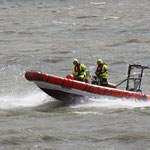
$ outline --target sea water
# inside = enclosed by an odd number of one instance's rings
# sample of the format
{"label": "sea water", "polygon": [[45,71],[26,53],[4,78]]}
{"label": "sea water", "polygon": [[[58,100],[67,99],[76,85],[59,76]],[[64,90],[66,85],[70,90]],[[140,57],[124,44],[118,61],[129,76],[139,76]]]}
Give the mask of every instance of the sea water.
{"label": "sea water", "polygon": [[[124,80],[127,76],[127,68],[129,64],[134,63],[145,65],[150,65],[150,19],[149,10],[150,2],[146,0],[141,1],[137,0],[105,0],[101,1],[95,0],[35,0],[16,0],[12,1],[6,0],[0,0],[0,84],[0,149],[4,150],[8,150],[12,149],[17,150],[82,150],[121,150],[149,150],[150,146],[149,142],[150,138],[150,123],[149,119],[150,115],[150,102],[123,99],[107,97],[90,98],[84,99],[79,103],[73,104],[64,104],[49,96],[44,93],[31,82],[27,81],[24,77],[26,70],[36,70],[63,77],[72,72],[73,65],[72,61],[75,57],[89,68],[92,66],[96,68],[96,62],[100,57],[109,66],[108,81],[117,84]],[[146,94],[150,94],[150,70],[145,70],[142,83],[142,91]],[[118,88],[125,89],[125,84],[121,84]]]}

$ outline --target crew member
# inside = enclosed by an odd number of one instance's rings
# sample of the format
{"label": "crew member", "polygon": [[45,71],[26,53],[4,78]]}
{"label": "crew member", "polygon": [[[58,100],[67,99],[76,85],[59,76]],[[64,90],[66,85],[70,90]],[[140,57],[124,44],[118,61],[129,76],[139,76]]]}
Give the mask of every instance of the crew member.
{"label": "crew member", "polygon": [[74,66],[73,70],[73,74],[75,79],[80,81],[84,81],[86,74],[86,66],[82,63],[77,60],[78,59],[74,59],[73,62]]}
{"label": "crew member", "polygon": [[107,78],[108,68],[106,64],[104,63],[102,59],[98,59],[97,61],[97,65],[98,65],[95,73],[98,79],[99,79],[100,85],[104,86],[108,86]]}

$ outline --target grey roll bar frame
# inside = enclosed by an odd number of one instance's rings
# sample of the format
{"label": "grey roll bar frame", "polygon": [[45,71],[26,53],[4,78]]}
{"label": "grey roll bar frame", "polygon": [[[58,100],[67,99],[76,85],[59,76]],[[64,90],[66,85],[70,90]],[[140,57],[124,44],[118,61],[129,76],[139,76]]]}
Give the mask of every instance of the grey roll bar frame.
{"label": "grey roll bar frame", "polygon": [[[141,87],[141,83],[143,75],[144,69],[149,69],[149,67],[147,66],[145,66],[137,64],[129,64],[127,78],[126,90],[140,92],[142,92]],[[134,68],[135,70],[135,68],[140,69],[140,73],[138,77],[134,78],[136,77],[131,77],[131,72]],[[134,81],[134,88],[130,89],[129,85],[131,80]]]}

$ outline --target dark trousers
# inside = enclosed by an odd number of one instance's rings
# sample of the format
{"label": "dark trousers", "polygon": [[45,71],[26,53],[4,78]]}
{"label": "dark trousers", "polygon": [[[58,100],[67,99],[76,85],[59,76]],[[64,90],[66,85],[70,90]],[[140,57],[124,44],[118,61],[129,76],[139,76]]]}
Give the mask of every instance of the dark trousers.
{"label": "dark trousers", "polygon": [[101,78],[100,81],[100,85],[108,87],[108,85],[107,78]]}

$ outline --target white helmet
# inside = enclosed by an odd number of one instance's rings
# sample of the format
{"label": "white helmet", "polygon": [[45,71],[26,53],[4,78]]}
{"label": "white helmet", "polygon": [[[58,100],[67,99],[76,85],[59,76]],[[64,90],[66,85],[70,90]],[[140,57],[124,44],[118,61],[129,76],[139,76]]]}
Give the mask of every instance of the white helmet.
{"label": "white helmet", "polygon": [[76,63],[74,64],[78,63],[77,64],[80,62],[76,59],[73,60],[73,64]]}

